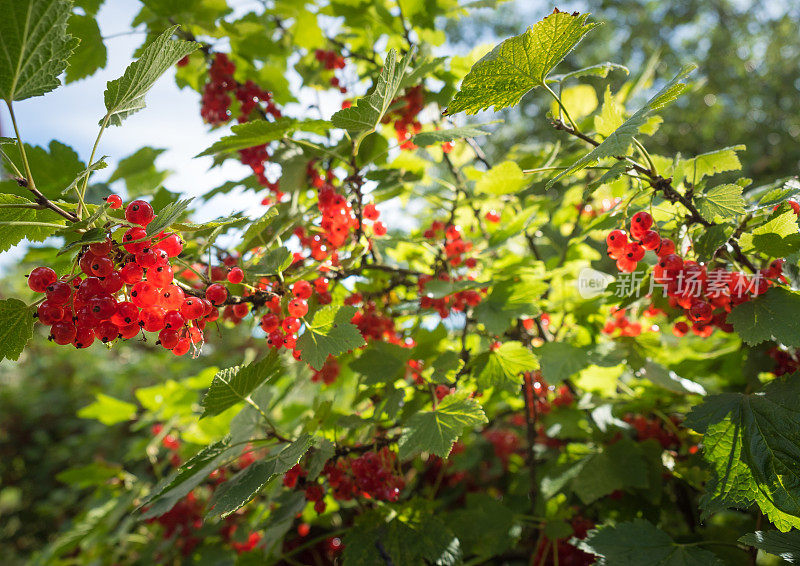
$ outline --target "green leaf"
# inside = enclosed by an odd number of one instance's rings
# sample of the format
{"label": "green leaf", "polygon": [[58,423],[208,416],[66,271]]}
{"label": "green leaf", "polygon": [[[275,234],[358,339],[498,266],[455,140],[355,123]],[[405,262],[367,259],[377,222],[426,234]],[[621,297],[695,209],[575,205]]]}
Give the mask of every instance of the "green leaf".
{"label": "green leaf", "polygon": [[304,435],[293,443],[287,445],[274,455],[270,454],[266,459],[255,462],[236,474],[216,489],[209,503],[210,510],[205,517],[219,517],[224,518],[250,502],[261,490],[268,483],[279,475],[284,473],[297,464],[313,443],[312,436]]}
{"label": "green leaf", "polygon": [[399,64],[396,60],[397,54],[393,48],[387,57],[382,70],[371,92],[366,96],[360,99],[351,107],[337,111],[330,120],[334,127],[346,129],[352,132],[372,132],[376,128],[398,94],[403,78],[409,70],[409,66],[414,54],[410,53],[401,59]]}
{"label": "green leaf", "polygon": [[519,191],[529,183],[528,179],[517,164],[511,161],[504,161],[482,174],[475,184],[475,192],[480,193],[494,195],[503,195],[515,193]]}
{"label": "green leaf", "polygon": [[572,488],[583,503],[587,505],[618,490],[634,489],[645,489],[648,485],[648,470],[640,448],[633,442],[627,438],[606,447],[603,451],[587,458],[582,462],[580,470],[571,483]]}
{"label": "green leaf", "polygon": [[399,442],[399,455],[401,459],[405,460],[421,452],[429,452],[444,458],[448,456],[455,442],[465,429],[488,421],[481,406],[476,400],[460,394],[451,394],[443,399],[436,408],[430,411],[418,412],[409,419],[408,425]]}
{"label": "green leaf", "polygon": [[739,240],[741,247],[745,252],[754,249],[771,257],[782,257],[795,252],[800,246],[798,239],[798,228],[797,217],[791,208],[784,206],[774,213],[772,218],[762,225],[742,234]]}
{"label": "green leaf", "polygon": [[735,307],[727,317],[727,321],[733,325],[734,329],[744,341],[750,345],[754,345],[773,339],[788,346],[800,346],[800,295],[781,287],[774,287],[769,289],[762,295]]}
{"label": "green leaf", "polygon": [[[62,192],[86,167],[80,160],[78,154],[69,146],[53,140],[49,143],[47,148],[26,144],[24,145],[28,160],[36,182],[36,188],[53,201],[59,199]],[[16,194],[25,197],[30,197],[30,191],[17,185],[15,181],[0,182],[0,192]],[[23,171],[24,167],[19,156],[19,152],[15,151],[7,152],[19,170]]]}
{"label": "green leaf", "polygon": [[87,77],[94,74],[97,70],[106,67],[107,53],[96,19],[90,15],[79,15],[73,13],[68,22],[68,32],[81,41],[69,59],[69,65],[66,70],[65,82],[70,83]]}
{"label": "green leaf", "polygon": [[55,89],[61,84],[58,78],[67,66],[67,60],[78,42],[67,34],[67,23],[71,8],[71,2],[64,0],[0,0],[0,63],[0,97],[8,103],[42,95]]}
{"label": "green leaf", "polygon": [[64,224],[63,217],[48,209],[42,210],[20,207],[14,207],[6,208],[1,205],[34,205],[33,201],[14,195],[0,194],[0,222],[4,223],[25,222],[30,222],[54,224],[54,226],[0,224],[0,252],[6,251],[24,239],[30,241],[41,242],[58,230],[58,224]]}
{"label": "green leaf", "polygon": [[281,273],[287,269],[292,263],[293,255],[285,246],[280,246],[269,251],[261,257],[255,265],[248,268],[248,271],[255,276],[267,276]]}
{"label": "green leaf", "polygon": [[500,347],[491,349],[477,356],[473,363],[476,369],[478,382],[484,388],[493,387],[508,388],[516,386],[522,383],[522,372],[538,369],[539,365],[536,358],[530,350],[525,347],[522,343],[514,341],[504,342]]}
{"label": "green leaf", "polygon": [[702,154],[690,159],[680,161],[673,175],[673,181],[677,183],[686,179],[694,185],[698,184],[703,178],[712,176],[722,172],[741,170],[741,165],[737,153],[746,149],[745,145],[735,145],[737,146],[728,147]]}
{"label": "green leaf", "polygon": [[88,244],[105,242],[108,237],[107,232],[100,228],[94,228],[82,234],[81,233],[79,238],[67,243],[61,248],[59,250],[56,255],[61,255]]}
{"label": "green leaf", "polygon": [[584,540],[574,542],[579,549],[602,558],[596,563],[617,566],[723,566],[722,562],[712,553],[695,546],[687,546],[675,543],[669,535],[643,519],[635,519],[634,521],[617,523],[613,526],[604,526],[590,531]]}
{"label": "green leaf", "polygon": [[586,349],[564,342],[547,342],[537,349],[540,359],[543,377],[550,384],[557,384],[562,382],[586,367],[591,363]]}
{"label": "green leaf", "polygon": [[238,366],[220,371],[215,376],[212,383],[201,404],[205,409],[200,419],[217,415],[240,402],[244,402],[261,384],[278,376],[283,369],[277,352],[273,352],[258,362],[242,367]]}
{"label": "green leaf", "polygon": [[633,138],[646,123],[651,114],[672,102],[688,89],[688,85],[680,82],[695,69],[696,65],[688,65],[683,67],[676,77],[668,83],[641,108],[613,132],[599,145],[588,154],[560,173],[546,184],[548,188],[564,176],[568,176],[604,158],[609,158],[625,156],[633,142]]}
{"label": "green leaf", "polygon": [[611,62],[604,62],[576,70],[565,74],[557,75],[548,78],[546,82],[562,82],[571,78],[578,78],[590,76],[605,78],[611,71],[616,70],[623,71],[626,75],[630,74],[629,69],[622,65]]}
{"label": "green leaf", "polygon": [[166,150],[145,146],[125,158],[120,160],[116,169],[110,177],[107,183],[112,183],[123,179],[129,196],[134,197],[153,193],[164,181],[169,175],[170,171],[162,171],[156,168],[155,160]]}
{"label": "green leaf", "polygon": [[94,402],[81,409],[77,413],[79,417],[87,419],[95,419],[108,426],[131,420],[136,416],[137,408],[134,404],[116,399],[103,393],[98,393]]}
{"label": "green leaf", "polygon": [[33,334],[34,318],[34,309],[18,299],[11,298],[0,301],[0,359],[18,360],[25,346]]}
{"label": "green leaf", "polygon": [[159,211],[152,221],[146,227],[146,232],[148,236],[152,236],[168,228],[180,218],[194,199],[192,198],[178,201],[167,205]]}
{"label": "green leaf", "polygon": [[74,180],[65,188],[61,191],[60,195],[65,195],[75,188],[83,179],[94,171],[106,168],[108,165],[105,160],[109,156],[102,156],[102,157],[82,170]]}
{"label": "green leaf", "polygon": [[723,184],[707,190],[701,195],[695,197],[696,204],[700,213],[706,220],[713,221],[718,217],[725,219],[732,218],[745,212],[745,202],[742,193],[742,187],[735,184]]}
{"label": "green leaf", "polygon": [[703,434],[703,454],[711,469],[711,476],[706,485],[706,493],[700,501],[707,513],[729,507],[748,508],[754,501],[774,525],[783,532],[800,527],[800,475],[796,463],[800,457],[800,440],[797,435],[797,423],[800,418],[800,374],[773,379],[761,392],[749,395],[732,393],[709,396],[701,405],[694,407],[685,422],[686,426]]}
{"label": "green leaf", "polygon": [[243,243],[240,247],[241,252],[245,252],[255,247],[270,244],[270,239],[268,236],[267,231],[271,226],[278,215],[279,217],[279,210],[275,205],[266,210],[262,217],[253,221],[247,229],[243,237]]}
{"label": "green leaf", "polygon": [[687,393],[701,395],[706,395],[707,393],[703,386],[696,382],[678,375],[662,365],[648,360],[638,377],[643,377],[655,384],[677,393]]}
{"label": "green leaf", "polygon": [[548,75],[597,23],[586,24],[588,14],[558,12],[550,15],[527,29],[525,33],[506,40],[497,46],[474,65],[464,79],[459,91],[444,113],[450,115],[464,111],[469,115],[493,106],[494,112],[516,105],[527,92],[538,86],[544,85]]}
{"label": "green leaf", "polygon": [[424,132],[414,135],[411,140],[416,146],[424,147],[440,143],[449,142],[457,139],[470,138],[488,134],[490,133],[480,129],[481,126],[465,126],[442,130]]}
{"label": "green leaf", "polygon": [[461,563],[461,544],[443,520],[436,516],[435,510],[418,500],[409,505],[400,509],[398,513],[389,515],[377,509],[360,515],[352,528],[348,530],[344,538],[344,549],[343,564],[347,566],[371,566],[393,564],[397,566],[431,564],[439,566],[454,566]]}
{"label": "green leaf", "polygon": [[435,279],[426,283],[424,289],[424,295],[434,299],[440,299],[461,291],[482,287],[487,285],[487,283],[468,280],[452,281],[447,281]]}
{"label": "green leaf", "polygon": [[141,519],[147,519],[159,516],[167,512],[198,485],[206,480],[209,474],[221,465],[231,456],[233,450],[226,439],[210,445],[204,448],[156,486],[139,508],[142,512]]}
{"label": "green leaf", "polygon": [[696,241],[694,248],[701,261],[709,261],[720,247],[727,242],[734,232],[734,227],[726,224],[718,224],[710,227],[704,227]]}
{"label": "green leaf", "polygon": [[258,120],[235,125],[231,128],[232,134],[224,137],[202,152],[194,157],[201,157],[226,152],[231,152],[261,145],[284,138],[297,127],[297,121],[287,117],[283,117],[271,122],[264,120]]}
{"label": "green leaf", "polygon": [[124,119],[145,107],[145,95],[159,78],[176,63],[182,58],[196,50],[200,45],[194,42],[170,39],[178,26],[173,26],[152,41],[143,51],[139,59],[129,65],[121,78],[108,82],[104,95],[105,104],[107,112],[105,117],[110,125],[120,125]]}
{"label": "green leaf", "polygon": [[376,341],[363,351],[359,358],[350,363],[350,368],[364,376],[366,384],[391,383],[397,379],[406,368],[406,364],[412,352],[407,348],[381,341]]}
{"label": "green leaf", "polygon": [[739,538],[739,542],[762,550],[767,553],[778,556],[790,564],[795,564],[800,562],[800,531],[793,530],[787,533],[783,533],[776,531],[757,531],[753,533],[749,533]]}
{"label": "green leaf", "polygon": [[337,356],[366,344],[357,327],[350,322],[356,311],[354,307],[348,306],[327,305],[316,312],[311,323],[306,325],[305,332],[297,339],[297,349],[301,351],[301,359],[316,370],[320,370],[329,355]]}

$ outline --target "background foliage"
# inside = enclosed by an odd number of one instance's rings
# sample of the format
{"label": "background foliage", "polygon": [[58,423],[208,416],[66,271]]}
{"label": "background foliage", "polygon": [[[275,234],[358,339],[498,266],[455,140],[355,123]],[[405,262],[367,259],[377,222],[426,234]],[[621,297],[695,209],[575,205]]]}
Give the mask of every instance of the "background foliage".
{"label": "background foliage", "polygon": [[[470,205],[453,206],[453,217],[465,226],[483,224],[481,255],[492,260],[480,280],[494,282],[487,299],[470,314],[477,328],[461,343],[463,315],[455,314],[439,326],[435,311],[424,325],[397,316],[417,342],[413,357],[425,360],[425,381],[452,383],[463,347],[472,352],[469,387],[445,397],[436,413],[425,390],[407,395],[404,425],[418,432],[399,441],[399,455],[416,493],[395,505],[365,501],[340,507],[330,498],[324,515],[273,478],[256,501],[235,514],[239,532],[223,545],[215,516],[195,533],[201,541],[192,561],[215,563],[265,560],[342,560],[331,540],[345,540],[344,564],[419,563],[527,563],[532,555],[537,563],[591,563],[597,555],[611,564],[751,563],[754,547],[797,553],[796,529],[781,539],[752,501],[782,530],[796,525],[797,516],[775,519],[760,491],[732,503],[718,492],[711,516],[698,509],[710,469],[696,448],[701,438],[675,421],[701,402],[697,392],[728,393],[757,390],[774,364],[761,343],[776,335],[771,328],[756,334],[737,334],[675,339],[662,319],[663,332],[615,339],[606,350],[599,332],[609,314],[600,301],[579,301],[561,280],[542,277],[546,265],[569,282],[584,264],[614,273],[600,241],[621,219],[603,223],[577,216],[584,180],[546,191],[545,183],[555,175],[522,176],[521,169],[540,167],[555,151],[566,166],[587,152],[551,126],[546,113],[558,114],[551,97],[537,88],[515,107],[471,120],[493,134],[477,137],[488,165],[504,163],[486,174],[465,142],[456,142],[453,174],[435,137],[423,158],[385,151],[397,143],[392,127],[360,138],[361,125],[380,122],[371,109],[341,115],[332,122],[360,139],[357,166],[375,165],[371,198],[384,207],[384,216],[414,210],[416,234],[406,243],[400,230],[375,246],[392,261],[423,271],[432,258],[418,248],[422,232],[453,199],[433,178],[472,185],[480,213],[497,208],[504,221],[497,226],[473,217]],[[241,406],[201,420],[202,400],[218,370],[264,358],[264,337],[245,325],[211,330],[201,358],[178,357],[148,342],[78,350],[51,345],[40,325],[19,361],[0,360],[0,557],[4,562],[113,563],[182,558],[160,524],[140,522],[133,512],[175,464],[225,436]],[[631,115],[687,61],[700,65],[685,95],[657,113],[664,120],[645,144],[660,166],[677,153],[689,157],[743,142],[741,173],[757,187],[795,174],[800,161],[798,96],[800,45],[791,6],[781,10],[723,0],[715,2],[594,2],[576,7],[603,21],[557,69],[559,75],[604,61],[627,65],[631,72],[576,81],[592,90],[575,90],[575,120],[596,129],[606,87],[631,94],[625,104]],[[364,94],[390,49],[406,52],[410,37],[418,57],[469,53],[480,40],[493,45],[543,18],[551,8],[511,2],[459,10],[456,2],[410,3],[376,2],[322,3],[341,23],[332,36],[292,3],[276,2],[234,17],[222,1],[162,2],[146,1],[134,25],[148,31],[148,42],[176,23],[185,39],[198,38],[233,54],[239,75],[272,92],[279,106],[299,96],[287,68],[312,88],[328,90],[332,74],[312,54],[322,48],[347,54],[349,99]],[[260,392],[259,405],[279,397],[278,428],[336,436],[344,432],[347,447],[371,442],[370,431],[353,409],[370,393],[392,404],[393,379],[406,375],[409,356],[380,344],[346,355],[361,336],[350,336],[354,344],[341,346],[341,372],[330,387],[310,380],[312,372],[299,364]],[[97,204],[112,191],[149,198],[158,211],[180,197],[161,186],[165,175],[152,164],[158,151],[147,147],[86,188],[86,203]],[[577,398],[541,416],[535,476],[528,476],[521,373],[540,365],[547,383],[574,382]],[[72,193],[58,196],[85,167],[68,147],[55,141],[47,148],[28,148],[38,187],[47,197],[76,205]],[[63,79],[78,80],[104,65],[102,40],[93,18],[97,2],[76,2],[67,30],[81,39]],[[483,49],[422,72],[432,76],[423,123],[435,120]],[[753,427],[748,411],[724,416],[732,400],[712,396],[688,424],[698,433],[719,433],[722,448],[753,445],[724,436],[731,422]],[[2,279],[2,297],[31,297],[21,276],[44,262],[67,271],[69,257],[57,256],[48,239]],[[510,322],[539,314],[547,310],[561,340],[535,348],[536,359],[528,358]],[[372,273],[357,286],[365,295],[393,285],[386,308],[415,301],[416,285],[395,285],[388,274]],[[175,72],[178,86],[202,91],[208,63],[200,50]],[[274,157],[284,165],[282,188],[304,185],[305,156],[278,151]],[[261,200],[264,187],[250,176],[218,188],[220,194],[242,185]],[[270,139],[272,132],[233,130],[243,147]],[[592,204],[602,210],[602,198],[629,197],[628,186],[606,187]],[[750,469],[769,477],[776,463],[754,452]],[[139,103],[131,97],[106,102],[110,117]],[[537,264],[520,233],[527,223],[543,261]],[[623,418],[643,414],[657,431],[632,429]],[[8,179],[0,184],[1,193],[29,197],[27,189]],[[314,124],[284,126],[274,139],[315,128]],[[256,553],[245,551],[249,532],[262,533]],[[446,457],[453,441],[467,431],[446,465],[427,453]],[[532,483],[540,487],[534,511],[527,502]],[[567,396],[561,389],[545,395],[548,405]],[[713,184],[736,180],[740,173],[725,171]],[[286,470],[257,451],[276,476]],[[310,108],[297,119],[328,119]],[[505,334],[506,345],[495,351],[492,336]],[[780,563],[779,558],[761,553],[759,563]],[[18,242],[5,231],[1,250]],[[338,137],[321,144],[341,152]],[[789,407],[787,436],[798,413]],[[319,368],[325,352],[306,360]],[[429,437],[430,430],[443,428],[454,432]],[[296,191],[305,206],[316,199]],[[476,402],[461,394],[481,390]],[[752,189],[748,210],[761,195]],[[782,343],[794,346],[789,328]],[[780,448],[792,455],[796,441]],[[314,443],[311,455],[327,450]],[[376,550],[373,540],[390,541]],[[443,285],[442,297],[456,290]]]}

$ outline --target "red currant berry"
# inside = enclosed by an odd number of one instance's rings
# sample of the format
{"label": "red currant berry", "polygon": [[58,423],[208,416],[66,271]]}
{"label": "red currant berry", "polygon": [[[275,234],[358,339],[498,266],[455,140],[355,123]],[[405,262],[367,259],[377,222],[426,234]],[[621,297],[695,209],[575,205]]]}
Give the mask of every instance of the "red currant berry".
{"label": "red currant berry", "polygon": [[119,327],[109,321],[104,321],[97,326],[94,331],[95,335],[101,342],[106,343],[110,342],[120,337]]}
{"label": "red currant berry", "polygon": [[306,315],[308,311],[308,305],[306,301],[302,299],[296,298],[289,302],[287,308],[289,315],[295,318],[300,318]]}
{"label": "red currant berry", "polygon": [[269,313],[262,316],[260,322],[260,326],[263,331],[268,334],[274,331],[279,327],[280,323],[279,319],[274,313]]}
{"label": "red currant berry", "polygon": [[644,231],[650,229],[653,224],[653,219],[651,215],[647,212],[642,211],[637,213],[632,217],[631,224],[632,230],[634,229]]}
{"label": "red currant berry", "polygon": [[637,262],[623,257],[617,260],[616,265],[619,271],[625,273],[631,273],[635,271],[637,266]]}
{"label": "red currant berry", "polygon": [[89,245],[89,250],[93,255],[101,257],[107,256],[112,250],[113,243],[110,239],[106,239],[104,242],[100,242],[94,243]]}
{"label": "red currant berry", "polygon": [[301,324],[299,319],[291,317],[286,317],[282,323],[282,328],[288,333],[296,333],[300,328]]}
{"label": "red currant berry", "polygon": [[109,258],[103,257],[91,256],[90,268],[91,272],[90,274],[98,278],[107,276],[114,271],[114,264]]}
{"label": "red currant berry", "polygon": [[184,304],[185,294],[181,288],[173,284],[171,284],[164,287],[161,291],[158,304],[168,310],[180,310]]}
{"label": "red currant berry", "polygon": [[186,354],[189,350],[191,346],[190,340],[187,338],[181,338],[178,342],[176,346],[172,348],[172,352],[177,356],[182,356]]}
{"label": "red currant berry", "polygon": [[485,217],[487,221],[492,223],[496,223],[500,222],[501,218],[500,214],[498,212],[494,210],[489,210],[485,215]]}
{"label": "red currant berry", "polygon": [[627,236],[624,231],[620,230],[614,230],[607,236],[606,241],[607,245],[609,249],[621,249],[628,245],[628,240]]}
{"label": "red currant berry", "polygon": [[125,208],[125,217],[128,222],[145,226],[153,220],[154,214],[152,206],[144,200],[134,200]]}
{"label": "red currant berry", "polygon": [[186,321],[183,315],[179,311],[175,310],[171,310],[166,313],[164,318],[165,328],[174,329],[178,329],[184,326]]}
{"label": "red currant berry", "polygon": [[209,286],[206,290],[206,299],[214,305],[220,305],[224,303],[228,296],[227,289],[223,285],[215,283]]}
{"label": "red currant berry", "polygon": [[60,345],[64,345],[72,343],[76,336],[76,328],[72,321],[60,321],[53,324],[51,328],[51,333],[50,335],[54,342]]}
{"label": "red currant berry", "polygon": [[662,257],[670,254],[674,254],[676,249],[674,241],[668,238],[663,238],[656,252],[659,257]]}
{"label": "red currant berry", "polygon": [[312,293],[312,286],[308,281],[302,280],[294,283],[291,288],[293,295],[297,298],[306,300],[311,297]]}
{"label": "red currant berry", "polygon": [[158,264],[158,257],[155,251],[151,248],[146,248],[142,250],[135,254],[135,262],[143,268],[148,269],[156,267]]}
{"label": "red currant berry", "polygon": [[144,273],[143,268],[134,262],[127,263],[119,270],[119,274],[125,284],[132,285],[142,280]]}
{"label": "red currant berry", "polygon": [[165,316],[166,312],[162,307],[156,306],[150,306],[142,309],[140,313],[140,321],[142,322],[144,330],[148,332],[157,332],[165,327]]}
{"label": "red currant berry", "polygon": [[76,335],[72,343],[77,349],[87,348],[92,345],[95,339],[95,334],[93,328],[83,327],[76,327]]}
{"label": "red currant berry", "polygon": [[88,305],[95,318],[100,321],[109,319],[117,311],[117,302],[110,296],[99,296],[89,299]]}
{"label": "red currant berry", "polygon": [[146,281],[140,281],[134,284],[130,293],[131,301],[137,306],[141,308],[153,306],[158,303],[161,295],[157,287]]}
{"label": "red currant berry", "polygon": [[45,267],[37,267],[32,271],[28,277],[28,286],[34,291],[40,293],[46,292],[47,287],[56,282],[58,278],[56,273],[51,268]]}
{"label": "red currant berry", "polygon": [[244,273],[242,269],[238,267],[234,267],[227,275],[227,279],[230,283],[235,284],[240,284],[244,279]]}
{"label": "red currant berry", "polygon": [[133,302],[125,301],[117,304],[116,312],[110,318],[111,322],[120,327],[126,326],[137,323],[139,320],[139,309]]}
{"label": "red currant berry", "polygon": [[109,205],[110,209],[117,209],[121,208],[122,204],[122,199],[119,195],[113,194],[105,198],[105,200]]}
{"label": "red currant berry", "polygon": [[240,319],[245,317],[249,313],[250,307],[248,303],[238,303],[232,306],[232,311],[235,317]]}
{"label": "red currant berry", "polygon": [[194,320],[200,318],[204,313],[204,307],[200,299],[193,297],[186,297],[180,309],[180,314],[187,320]]}
{"label": "red currant berry", "polygon": [[382,222],[378,221],[373,224],[373,233],[377,236],[382,236],[386,234],[387,232],[387,228]]}
{"label": "red currant berry", "polygon": [[137,336],[140,330],[140,327],[138,323],[127,325],[128,326],[119,327],[119,332],[122,339],[127,340]]}
{"label": "red currant berry", "polygon": [[661,243],[661,239],[657,232],[651,230],[647,230],[642,236],[640,240],[641,246],[646,250],[654,250],[658,248]]}
{"label": "red currant berry", "polygon": [[658,265],[663,269],[674,271],[681,269],[683,266],[683,261],[678,255],[674,254],[667,254],[662,256]]}
{"label": "red currant berry", "polygon": [[179,332],[169,328],[163,328],[159,333],[159,340],[162,346],[167,349],[171,350],[177,346],[180,340]]}
{"label": "red currant berry", "polygon": [[172,283],[174,277],[172,268],[169,266],[160,266],[154,268],[148,269],[146,280],[159,288],[163,288]]}
{"label": "red currant berry", "polygon": [[145,249],[150,245],[148,240],[144,240],[147,236],[146,232],[143,228],[137,227],[133,227],[126,231],[123,237],[123,246],[126,251],[130,253],[135,254]]}
{"label": "red currant berry", "polygon": [[159,241],[153,247],[165,251],[169,257],[177,257],[183,250],[183,243],[179,236],[173,233],[166,236],[162,233],[158,237]]}
{"label": "red currant berry", "polygon": [[112,295],[120,291],[124,287],[125,283],[120,276],[118,271],[112,271],[110,274],[102,278],[100,278],[105,292]]}
{"label": "red currant berry", "polygon": [[317,293],[324,293],[328,291],[328,279],[324,277],[319,277],[314,280],[314,287]]}
{"label": "red currant berry", "polygon": [[37,316],[39,321],[46,326],[50,326],[57,322],[61,321],[64,317],[65,312],[61,305],[54,303],[49,300],[45,300],[37,307]]}
{"label": "red currant berry", "polygon": [[62,305],[68,302],[72,293],[72,288],[70,284],[63,281],[57,280],[47,287],[45,291],[47,299],[51,304]]}
{"label": "red currant berry", "polygon": [[364,206],[363,213],[363,217],[371,221],[376,221],[380,217],[380,213],[372,202]]}
{"label": "red currant berry", "polygon": [[645,253],[645,249],[640,245],[632,242],[627,245],[625,249],[625,258],[631,261],[637,262],[644,258]]}

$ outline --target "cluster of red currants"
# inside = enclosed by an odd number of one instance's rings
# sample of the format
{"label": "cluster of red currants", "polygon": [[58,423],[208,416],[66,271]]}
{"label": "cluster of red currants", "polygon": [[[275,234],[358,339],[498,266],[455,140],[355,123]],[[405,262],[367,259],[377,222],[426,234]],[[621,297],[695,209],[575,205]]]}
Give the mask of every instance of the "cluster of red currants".
{"label": "cluster of red currants", "polygon": [[[119,244],[111,238],[83,247],[78,264],[86,278],[76,274],[60,278],[50,267],[36,267],[28,277],[28,285],[34,291],[45,294],[45,300],[39,304],[36,316],[41,323],[50,326],[50,339],[61,345],[72,344],[78,348],[88,347],[97,339],[107,344],[119,338],[125,340],[135,337],[141,330],[158,333],[159,344],[180,356],[188,352],[192,344],[202,344],[205,324],[219,317],[217,307],[227,300],[227,290],[221,284],[212,284],[205,289],[205,297],[189,295],[175,283],[170,259],[179,256],[184,246],[178,234],[162,232],[154,236],[148,236],[145,228],[154,218],[153,208],[145,201],[135,200],[125,208],[125,218],[130,225]],[[112,195],[107,199],[112,208],[121,208],[120,196]]]}
{"label": "cluster of red currants", "polygon": [[[209,69],[209,79],[204,88],[202,99],[201,117],[214,127],[228,123],[232,116],[230,108],[232,102],[231,93],[233,93],[239,103],[240,113],[237,120],[241,123],[250,121],[254,110],[259,109],[261,114],[260,118],[270,117],[277,119],[283,115],[273,101],[271,93],[260,87],[250,80],[243,84],[236,81],[234,77],[236,66],[225,53],[216,53]],[[250,167],[261,184],[273,192],[279,201],[282,196],[277,182],[270,182],[266,176],[265,162],[269,161],[270,157],[266,144],[239,150],[241,162]]]}
{"label": "cluster of red currants", "polygon": [[340,367],[337,361],[333,356],[329,355],[322,367],[318,370],[315,370],[311,377],[311,381],[317,383],[321,382],[326,385],[330,385],[334,383],[340,374]]}
{"label": "cluster of red currants", "polygon": [[[328,461],[323,469],[321,476],[325,479],[334,499],[341,501],[348,501],[358,497],[375,500],[393,502],[398,500],[401,491],[405,486],[405,480],[397,473],[397,454],[386,446],[377,451],[370,451],[354,458],[342,457],[335,460]],[[325,488],[323,484],[306,480],[307,472],[299,463],[285,474],[283,482],[285,486],[291,488],[300,487],[304,489],[306,500],[314,502],[314,509],[319,513],[325,512]]]}
{"label": "cluster of red currants", "polygon": [[[219,486],[226,480],[228,474],[243,470],[255,460],[252,451],[252,447],[248,445],[237,462],[229,464],[229,468],[218,468],[209,474],[207,483],[190,492],[164,514],[148,519],[147,524],[159,524],[163,529],[162,535],[164,539],[174,539],[176,550],[184,557],[191,556],[196,547],[203,543],[205,538],[213,534],[208,528],[204,528],[205,503]],[[262,534],[252,531],[246,540],[242,541],[235,540],[234,535],[240,525],[246,517],[243,511],[228,516],[218,532],[220,538],[239,554],[253,550],[262,539]],[[171,434],[164,435],[164,425],[157,423],[151,427],[151,434],[155,437],[163,435],[161,444],[171,452],[173,466],[177,467],[181,464],[177,453],[181,443]],[[160,555],[157,560],[166,562],[166,556]]]}
{"label": "cluster of red currants", "polygon": [[684,335],[690,330],[697,335],[707,337],[712,333],[715,327],[727,332],[734,330],[726,319],[732,308],[764,293],[770,286],[785,281],[782,271],[784,260],[780,259],[773,261],[768,268],[759,270],[751,275],[720,268],[710,270],[703,264],[682,258],[676,251],[674,242],[670,239],[661,237],[651,228],[653,224],[652,216],[646,212],[639,212],[633,216],[630,229],[631,241],[623,230],[614,230],[606,238],[609,256],[617,260],[617,268],[623,272],[632,272],[636,270],[638,262],[644,258],[646,250],[654,250],[659,262],[653,267],[652,280],[654,285],[662,288],[672,308],[682,308],[692,325],[682,321],[676,322],[672,332],[679,337]]}
{"label": "cluster of red currants", "polygon": [[666,429],[663,422],[657,418],[648,418],[640,414],[626,414],[623,418],[624,422],[630,424],[634,431],[636,440],[642,442],[651,438],[657,440],[664,450],[680,448],[681,441],[676,432],[680,423],[680,419],[675,416],[670,416],[671,430]]}
{"label": "cluster of red currants", "polygon": [[629,273],[636,270],[638,262],[643,259],[647,250],[654,250],[659,257],[675,254],[675,243],[669,239],[662,239],[657,232],[651,229],[653,222],[652,216],[646,212],[638,212],[631,219],[630,231],[631,241],[623,230],[614,230],[607,237],[608,255],[615,260],[619,271]]}
{"label": "cluster of red currants", "polygon": [[398,106],[383,116],[382,123],[386,124],[393,122],[393,126],[401,149],[406,150],[414,149],[417,147],[410,139],[421,130],[421,125],[418,119],[418,114],[423,110],[425,97],[422,85],[417,85],[406,90],[404,94],[392,103],[392,107]]}
{"label": "cluster of red currants", "polygon": [[[301,320],[308,312],[308,301],[315,289],[309,281],[301,280],[294,283],[291,288],[292,298],[287,302],[285,315],[280,295],[274,295],[267,301],[266,306],[270,312],[261,316],[260,327],[267,335],[267,343],[273,348],[279,348],[283,347],[291,350],[295,359],[300,360],[300,351],[295,349],[297,338],[297,333],[301,327]],[[317,293],[327,293],[328,280],[320,276],[315,282]]]}
{"label": "cluster of red currants", "polygon": [[[343,56],[334,51],[317,49],[315,52],[315,59],[323,65],[326,70],[333,71],[337,69],[343,69],[345,66],[345,60]],[[334,87],[338,88],[342,94],[346,93],[347,89],[341,85],[340,81],[336,76],[332,76],[329,83]]]}
{"label": "cluster of red currants", "polygon": [[372,300],[364,301],[360,293],[355,293],[345,299],[345,304],[354,306],[361,304],[361,309],[354,314],[351,321],[359,330],[366,342],[375,341],[382,341],[410,348],[415,344],[411,338],[405,337],[397,330],[394,319],[380,311],[376,302]]}
{"label": "cluster of red currants", "polygon": [[[633,337],[638,336],[647,331],[657,331],[658,327],[652,323],[632,320],[626,315],[627,309],[619,309],[615,307],[611,312],[611,318],[607,320],[601,331],[604,334],[611,336],[620,336]],[[651,318],[665,313],[652,305],[642,313],[646,317]]]}

